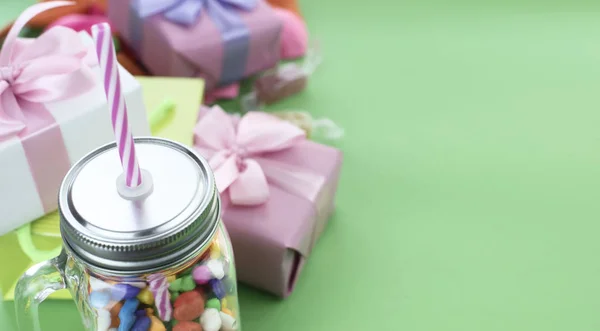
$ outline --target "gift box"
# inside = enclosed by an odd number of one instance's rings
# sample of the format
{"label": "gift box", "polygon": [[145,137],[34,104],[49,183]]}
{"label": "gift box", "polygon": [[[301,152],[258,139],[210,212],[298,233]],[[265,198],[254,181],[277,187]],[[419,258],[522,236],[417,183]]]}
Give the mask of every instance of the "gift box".
{"label": "gift box", "polygon": [[300,273],[334,209],[334,202],[342,161],[342,153],[337,149],[307,140],[302,129],[277,117],[258,111],[250,112],[240,118],[226,114],[218,105],[211,108],[202,107],[200,117],[195,129],[195,147],[200,154],[207,158],[214,172],[216,182],[222,198],[222,217],[232,240],[239,281],[286,298],[292,291]]}
{"label": "gift box", "polygon": [[[101,71],[98,66],[91,38],[87,33],[79,33],[63,27],[56,27],[34,39],[19,39],[15,37],[30,16],[37,11],[28,11],[16,21],[0,52],[0,170],[0,208],[2,215],[0,226],[0,236],[57,208],[57,193],[62,179],[73,163],[98,146],[115,140],[102,81]],[[129,107],[129,121],[135,135],[150,135],[140,86],[132,76],[121,68],[122,88]]]}
{"label": "gift box", "polygon": [[[138,80],[144,92],[144,100],[153,136],[158,136],[173,140],[191,147],[193,140],[193,131],[198,115],[198,106],[202,98],[203,86],[203,81],[199,79],[183,78],[139,77]],[[4,300],[13,300],[16,283],[19,277],[30,267],[34,264],[56,256],[61,247],[62,241],[60,237],[58,212],[53,212],[15,231],[0,237],[0,265],[7,266],[0,275],[0,289],[4,294]],[[69,291],[58,291],[51,294],[49,298],[54,299],[71,299]],[[167,103],[170,107],[165,114],[163,106]],[[4,217],[0,213],[0,218]]]}
{"label": "gift box", "polygon": [[151,74],[162,76],[198,77],[204,78],[208,90],[234,83],[245,77],[274,66],[280,59],[280,38],[281,22],[270,6],[261,0],[192,0],[186,1],[174,0],[141,1],[135,0],[108,0],[108,16],[124,41],[135,51],[138,58]]}

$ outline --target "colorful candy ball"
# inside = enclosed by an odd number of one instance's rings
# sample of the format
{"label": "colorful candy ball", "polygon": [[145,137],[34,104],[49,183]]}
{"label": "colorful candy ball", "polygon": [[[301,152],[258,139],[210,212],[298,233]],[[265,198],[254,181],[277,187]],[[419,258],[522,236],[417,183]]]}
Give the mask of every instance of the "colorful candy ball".
{"label": "colorful candy ball", "polygon": [[213,278],[218,279],[222,279],[225,275],[224,266],[223,262],[217,259],[212,259],[207,262],[206,265],[210,271]]}
{"label": "colorful candy ball", "polygon": [[174,308],[173,317],[178,321],[191,321],[196,319],[200,317],[204,311],[205,304],[201,294],[195,291],[189,291],[181,294],[174,303]]}
{"label": "colorful candy ball", "polygon": [[222,325],[221,317],[219,311],[213,308],[210,308],[205,310],[200,319],[201,326],[203,331],[219,331]]}
{"label": "colorful candy ball", "polygon": [[200,265],[200,266],[195,267],[192,274],[193,278],[197,284],[202,285],[206,284],[213,278],[212,273],[208,266],[204,265]]}

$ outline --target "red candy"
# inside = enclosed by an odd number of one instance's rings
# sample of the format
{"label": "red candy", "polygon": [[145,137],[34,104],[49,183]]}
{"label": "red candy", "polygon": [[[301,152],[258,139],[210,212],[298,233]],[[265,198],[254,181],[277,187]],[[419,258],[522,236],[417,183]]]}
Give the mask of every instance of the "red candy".
{"label": "red candy", "polygon": [[174,308],[173,317],[178,321],[191,321],[200,317],[204,311],[205,304],[204,300],[202,296],[199,292],[195,291],[192,291],[183,293],[175,300],[174,304]]}
{"label": "red candy", "polygon": [[192,302],[198,299],[198,298],[202,299],[202,294],[198,291],[188,291],[190,292],[181,293],[177,298],[174,303],[174,307],[176,308],[181,306]]}
{"label": "red candy", "polygon": [[179,322],[174,326],[173,331],[202,331],[202,327],[199,323],[187,321],[182,321],[184,322]]}

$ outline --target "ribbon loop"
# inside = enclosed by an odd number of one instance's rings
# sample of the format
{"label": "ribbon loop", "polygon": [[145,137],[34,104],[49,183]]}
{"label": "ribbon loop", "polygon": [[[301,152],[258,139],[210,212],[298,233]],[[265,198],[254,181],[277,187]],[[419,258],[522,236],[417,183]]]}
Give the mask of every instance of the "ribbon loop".
{"label": "ribbon loop", "polygon": [[139,0],[132,3],[132,8],[136,11],[140,18],[145,18],[162,13],[167,20],[179,24],[188,26],[194,24],[198,19],[204,10],[208,10],[213,18],[220,22],[226,23],[237,22],[235,18],[230,19],[229,9],[233,7],[248,11],[253,9],[258,5],[258,0]]}
{"label": "ribbon loop", "polygon": [[261,112],[251,112],[244,116],[238,125],[238,130],[236,140],[237,146],[244,146],[250,154],[255,154],[267,152],[275,152],[289,148],[298,142],[305,139],[305,133],[296,126],[288,122],[280,120],[274,116]]}
{"label": "ribbon loop", "polygon": [[132,8],[136,11],[141,18],[146,18],[166,11],[172,8],[177,6],[184,1],[181,0],[136,0],[131,3]]}
{"label": "ribbon loop", "polygon": [[269,184],[277,185],[289,192],[313,201],[318,193],[325,180],[323,176],[293,165],[269,159],[269,155],[291,148],[305,139],[304,131],[292,124],[265,113],[257,112],[250,112],[238,120],[234,116],[228,115],[218,105],[208,109],[200,110],[206,113],[199,121],[195,130],[195,141],[194,145],[201,154],[210,158],[209,163],[213,169],[218,190],[221,194],[227,190],[233,204],[249,206],[265,203],[269,198]]}
{"label": "ribbon loop", "polygon": [[229,190],[231,201],[233,204],[250,206],[265,203],[269,197],[269,190],[266,177],[260,165],[255,160],[249,159],[244,161],[244,169],[240,173],[238,179],[230,185]]}
{"label": "ribbon loop", "polygon": [[197,19],[200,15],[205,6],[205,0],[184,0],[178,5],[170,9],[165,12],[165,18],[173,22],[188,26],[193,24]]}
{"label": "ribbon loop", "polygon": [[91,69],[86,61],[89,49],[85,47],[77,33],[69,29],[62,27],[53,28],[35,39],[17,39],[19,31],[34,16],[48,9],[73,4],[65,1],[55,1],[32,6],[19,17],[6,38],[4,46],[0,51],[0,142],[15,136],[29,126],[25,113],[28,109],[21,109],[21,100],[39,104],[67,99],[80,94],[92,88],[95,83]]}
{"label": "ribbon loop", "polygon": [[235,7],[248,11],[254,9],[257,5],[257,1],[255,0],[220,0],[223,4]]}

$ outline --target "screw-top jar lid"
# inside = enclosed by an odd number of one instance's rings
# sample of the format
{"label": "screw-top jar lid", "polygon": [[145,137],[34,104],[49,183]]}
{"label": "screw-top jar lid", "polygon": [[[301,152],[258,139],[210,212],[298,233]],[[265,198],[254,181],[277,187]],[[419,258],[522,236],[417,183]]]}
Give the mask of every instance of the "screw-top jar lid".
{"label": "screw-top jar lid", "polygon": [[210,241],[217,228],[220,211],[220,203],[213,176],[207,162],[190,149],[180,144],[160,138],[135,138],[136,154],[144,170],[152,175],[153,192],[142,200],[131,200],[123,198],[117,190],[117,181],[122,170],[115,142],[105,145],[90,153],[75,164],[64,179],[59,192],[59,207],[61,219],[61,231],[66,247],[87,264],[110,274],[124,275],[154,272],[184,262]]}

